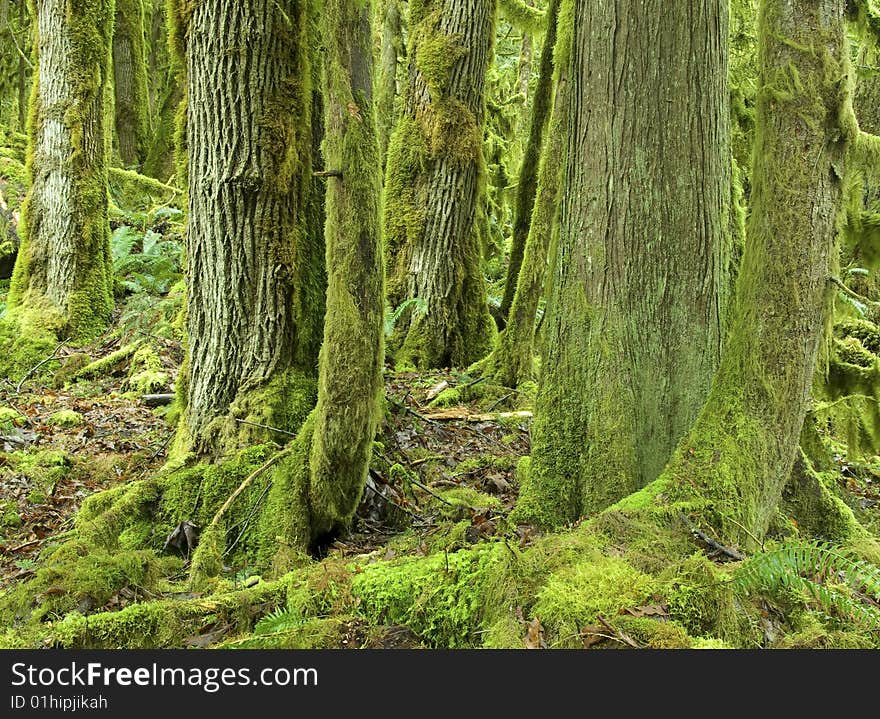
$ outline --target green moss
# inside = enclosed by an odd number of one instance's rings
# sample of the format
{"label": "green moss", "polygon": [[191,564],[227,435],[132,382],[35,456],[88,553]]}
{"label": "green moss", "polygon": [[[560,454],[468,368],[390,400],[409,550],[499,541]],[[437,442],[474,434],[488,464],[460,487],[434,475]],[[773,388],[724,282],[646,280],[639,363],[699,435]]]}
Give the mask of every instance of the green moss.
{"label": "green moss", "polygon": [[158,206],[170,206],[180,209],[182,199],[180,190],[156,180],[133,171],[116,168],[111,168],[108,172],[108,184],[112,200],[121,209],[127,212],[146,212]]}
{"label": "green moss", "polygon": [[552,573],[537,595],[537,601],[531,610],[532,614],[554,629],[552,635],[548,637],[548,643],[554,647],[575,646],[579,645],[579,633],[582,626],[596,623],[598,616],[616,616],[621,609],[646,603],[657,588],[656,580],[634,569],[622,560],[596,557]]}
{"label": "green moss", "polygon": [[74,379],[91,379],[100,378],[110,375],[120,373],[124,367],[128,366],[131,359],[141,347],[141,343],[135,342],[124,346],[108,355],[86,365],[74,374]]}
{"label": "green moss", "polygon": [[52,414],[47,420],[47,424],[57,426],[64,428],[72,428],[81,425],[84,421],[83,416],[78,412],[71,410],[62,410]]}
{"label": "green moss", "polygon": [[[114,83],[116,139],[122,162],[127,166],[140,166],[146,158],[150,142],[150,110],[145,41],[145,9],[143,0],[114,0],[115,14],[113,49],[113,66],[117,76]],[[124,60],[131,64],[126,68]]]}
{"label": "green moss", "polygon": [[37,369],[39,364],[49,358],[58,345],[58,333],[63,323],[63,318],[56,308],[47,301],[35,299],[25,305],[9,309],[4,317],[0,318],[0,345],[4,350],[0,357],[0,374],[14,380],[20,379],[27,373],[31,372],[31,377],[37,377],[52,370],[52,363],[48,362]]}
{"label": "green moss", "polygon": [[169,375],[164,370],[160,359],[153,349],[146,343],[138,347],[131,358],[125,388],[140,394],[146,394],[153,393],[167,386],[169,382]]}

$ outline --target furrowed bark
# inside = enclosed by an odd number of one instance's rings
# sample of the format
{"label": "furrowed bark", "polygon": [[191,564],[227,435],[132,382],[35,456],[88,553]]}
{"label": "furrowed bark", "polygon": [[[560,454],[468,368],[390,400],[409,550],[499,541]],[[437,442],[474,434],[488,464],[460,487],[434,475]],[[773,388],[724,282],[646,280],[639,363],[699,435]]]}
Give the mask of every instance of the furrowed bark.
{"label": "furrowed bark", "polygon": [[188,370],[185,423],[197,452],[223,452],[225,445],[236,442],[239,434],[227,417],[250,419],[288,431],[296,430],[312,406],[314,366],[296,366],[298,332],[292,300],[309,279],[300,277],[295,257],[303,232],[300,222],[311,184],[310,93],[306,12],[303,3],[268,0],[224,1],[192,7],[185,33],[188,86],[186,141],[188,147],[189,223],[186,246],[188,286],[187,308]]}
{"label": "furrowed bark", "polygon": [[494,27],[494,0],[433,0],[410,10],[409,80],[404,111],[391,141],[387,166],[385,225],[390,300],[394,306],[415,297],[427,304],[427,312],[408,312],[398,328],[402,344],[397,356],[405,363],[424,367],[465,366],[482,357],[489,349],[493,324],[486,303],[476,214],[485,192],[485,163],[482,146],[485,111],[483,92]]}
{"label": "furrowed bark", "polygon": [[36,71],[30,106],[31,115],[28,160],[31,189],[24,205],[22,241],[10,287],[9,304],[12,316],[24,317],[30,310],[65,337],[90,337],[103,330],[112,308],[112,280],[107,209],[104,95],[108,77],[110,45],[113,28],[113,0],[96,2],[53,0],[38,0],[34,3]]}
{"label": "furrowed bark", "polygon": [[674,3],[617,1],[600,4],[576,2],[570,76],[568,157],[559,238],[552,276],[546,323],[546,353],[533,430],[532,489],[521,511],[542,523],[557,524],[596,512],[656,478],[705,401],[720,356],[726,263],[730,169],[727,75],[727,2],[687,2]]}
{"label": "furrowed bark", "polygon": [[115,102],[115,127],[119,155],[123,165],[128,168],[140,169],[149,151],[151,129],[145,41],[145,16],[143,0],[116,0],[116,18],[112,49]]}

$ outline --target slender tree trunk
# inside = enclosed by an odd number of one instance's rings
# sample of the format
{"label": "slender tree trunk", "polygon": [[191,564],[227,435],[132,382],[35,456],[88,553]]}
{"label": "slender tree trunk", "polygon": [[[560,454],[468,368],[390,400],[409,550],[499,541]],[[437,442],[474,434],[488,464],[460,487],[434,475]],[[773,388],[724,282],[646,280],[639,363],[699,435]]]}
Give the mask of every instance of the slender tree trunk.
{"label": "slender tree trunk", "polygon": [[553,101],[554,71],[553,55],[556,44],[558,14],[561,0],[551,0],[547,10],[545,35],[540,64],[538,82],[533,103],[529,136],[518,180],[510,260],[500,311],[501,316],[506,324],[516,290],[532,216],[538,184],[538,176],[545,133]]}
{"label": "slender tree trunk", "polygon": [[[498,345],[488,359],[484,372],[501,385],[514,388],[536,379],[534,356],[535,350],[536,317],[540,300],[543,294],[552,239],[557,222],[562,183],[561,169],[565,163],[565,148],[568,113],[569,63],[572,37],[570,24],[562,27],[553,51],[555,96],[544,149],[542,154],[535,198],[526,245],[506,328],[500,336]],[[567,1],[562,8],[560,18],[570,20],[572,3]]]}
{"label": "slender tree trunk", "polygon": [[[19,54],[18,65],[18,125],[19,131],[23,133],[27,132],[28,84],[29,69],[24,57]],[[19,0],[19,27],[23,30],[28,27],[27,8],[27,0]],[[27,33],[23,32],[23,37],[27,38]],[[27,45],[26,41],[23,45]]]}
{"label": "slender tree trunk", "polygon": [[145,17],[143,0],[116,0],[116,19],[113,43],[113,57],[115,105],[115,124],[119,155],[124,166],[140,168],[148,153],[150,141],[150,112],[145,43]]}
{"label": "slender tree trunk", "polygon": [[721,351],[730,172],[729,127],[727,85],[727,1],[666,3],[623,0],[600,4],[576,1],[570,77],[568,157],[559,240],[548,307],[546,352],[533,431],[532,483],[519,511],[542,523],[556,524],[598,511],[657,477],[677,443],[690,426],[706,398]]}
{"label": "slender tree trunk", "polygon": [[248,425],[235,420],[268,425],[287,431],[296,430],[314,403],[314,366],[298,366],[299,333],[292,300],[310,280],[299,276],[295,257],[303,231],[301,220],[311,184],[310,92],[308,88],[308,25],[304,4],[292,0],[221,1],[196,5],[184,33],[176,29],[176,43],[185,40],[188,84],[186,143],[188,147],[189,221],[186,248],[188,285],[187,324],[189,347],[185,426],[197,451],[221,453],[237,445]]}
{"label": "slender tree trunk", "polygon": [[113,27],[113,0],[38,0],[34,3],[36,72],[32,97],[28,168],[32,186],[25,203],[22,242],[11,283],[9,304],[14,314],[26,315],[29,310],[42,315],[45,323],[54,325],[63,337],[88,337],[104,329],[112,307],[112,278],[107,211],[105,136],[103,113]]}
{"label": "slender tree trunk", "polygon": [[378,130],[383,170],[386,163],[389,140],[394,126],[395,114],[395,99],[397,95],[397,81],[398,59],[402,46],[402,24],[398,0],[384,0],[381,11],[382,21],[381,54],[379,68],[376,108]]}
{"label": "slender tree trunk", "polygon": [[476,220],[478,203],[483,201],[485,165],[483,154],[484,106],[483,90],[494,30],[494,0],[435,0],[411,7],[410,19],[409,78],[404,111],[391,141],[387,167],[385,229],[390,274],[389,297],[395,306],[408,298],[420,298],[427,306],[427,313],[411,312],[399,328],[405,337],[398,356],[404,363],[426,367],[465,366],[485,355],[491,343],[493,323],[488,311],[481,268],[480,241]]}

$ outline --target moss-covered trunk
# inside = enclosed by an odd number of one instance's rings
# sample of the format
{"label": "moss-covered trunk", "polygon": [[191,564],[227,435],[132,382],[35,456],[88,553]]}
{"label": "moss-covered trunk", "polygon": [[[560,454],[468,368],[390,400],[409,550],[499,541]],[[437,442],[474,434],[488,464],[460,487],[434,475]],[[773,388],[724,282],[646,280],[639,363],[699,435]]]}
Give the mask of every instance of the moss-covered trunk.
{"label": "moss-covered trunk", "polygon": [[[188,361],[184,429],[197,451],[221,453],[236,445],[243,432],[257,431],[254,422],[295,432],[314,403],[315,364],[301,359],[293,298],[311,285],[308,276],[302,276],[297,254],[304,232],[302,219],[311,185],[311,159],[309,37],[305,4],[298,1],[250,0],[243,2],[201,3],[176,17],[185,19],[185,49],[188,90],[186,141],[188,149],[189,222],[186,246]],[[321,298],[304,298],[305,307],[320,306]]]}
{"label": "moss-covered trunk", "polygon": [[752,173],[752,199],[745,251],[734,304],[730,337],[707,404],[652,492],[662,502],[679,498],[703,498],[693,506],[723,541],[749,546],[765,532],[791,474],[810,395],[810,388],[830,309],[829,270],[835,254],[844,160],[854,129],[846,118],[849,61],[843,18],[844,0],[765,0],[759,13],[760,71],[757,105],[757,132]]}
{"label": "moss-covered trunk", "polygon": [[395,101],[397,94],[397,82],[398,58],[403,45],[402,20],[398,0],[383,0],[380,10],[382,26],[381,39],[381,53],[379,62],[376,98],[376,111],[382,166],[385,167],[389,141],[394,126],[395,114]]}
{"label": "moss-covered trunk", "polygon": [[21,338],[25,341],[26,326],[49,326],[64,338],[92,336],[104,328],[112,308],[112,274],[107,213],[107,172],[103,108],[108,76],[114,10],[113,1],[57,0],[37,0],[33,6],[37,67],[31,99],[28,161],[31,189],[25,202],[21,248],[17,258],[9,296],[10,318],[23,321]]}
{"label": "moss-covered trunk", "polygon": [[525,498],[537,521],[555,524],[594,512],[655,479],[704,403],[720,355],[730,164],[727,82],[727,2],[644,3],[620,0],[602,5],[576,2],[570,76],[568,162],[562,199],[560,234],[548,305],[546,354],[533,431],[532,495]]}
{"label": "moss-covered trunk", "polygon": [[339,174],[329,179],[326,198],[326,249],[328,285],[323,341],[320,355],[318,404],[292,444],[289,457],[276,469],[261,524],[262,535],[276,539],[275,564],[280,570],[288,567],[292,555],[309,549],[316,541],[350,523],[366,481],[382,395],[384,276],[380,223],[381,171],[373,102],[370,7],[355,0],[327,0],[322,21],[325,53],[326,98],[324,158]]}
{"label": "moss-covered trunk", "polygon": [[147,78],[145,35],[145,16],[143,0],[116,0],[116,18],[112,48],[115,107],[115,124],[118,153],[124,167],[140,169],[148,153],[151,133],[150,120],[149,88]]}
{"label": "moss-covered trunk", "polygon": [[[538,80],[532,105],[531,121],[528,138],[518,180],[510,258],[500,314],[506,324],[513,301],[522,264],[538,187],[538,177],[545,134],[553,104],[554,70],[553,57],[557,33],[557,19],[561,0],[551,0],[547,10],[545,35],[540,62]],[[529,35],[525,33],[523,43],[523,53]]]}
{"label": "moss-covered trunk", "polygon": [[408,298],[419,298],[426,304],[426,312],[410,312],[398,329],[403,341],[399,356],[404,363],[427,367],[464,366],[481,358],[489,349],[493,325],[486,303],[476,211],[485,194],[485,163],[483,155],[484,105],[483,91],[494,31],[495,0],[433,0],[410,7],[409,79],[403,113],[392,137],[387,164],[385,225],[390,300],[396,306]]}
{"label": "moss-covered trunk", "polygon": [[[166,52],[154,51],[155,55],[161,56],[168,55],[167,66],[162,69],[162,81],[154,80],[156,91],[154,130],[144,165],[143,174],[167,182],[175,175],[176,130],[178,125],[178,115],[183,101],[186,81],[180,57],[174,52],[168,52],[166,47]],[[154,16],[161,16],[161,20],[164,24],[164,30],[161,42],[166,42],[173,34],[173,15],[165,5],[164,1],[160,0],[161,7],[154,10]],[[177,184],[181,183],[183,178],[177,178]],[[160,42],[159,38],[154,38],[154,42]]]}

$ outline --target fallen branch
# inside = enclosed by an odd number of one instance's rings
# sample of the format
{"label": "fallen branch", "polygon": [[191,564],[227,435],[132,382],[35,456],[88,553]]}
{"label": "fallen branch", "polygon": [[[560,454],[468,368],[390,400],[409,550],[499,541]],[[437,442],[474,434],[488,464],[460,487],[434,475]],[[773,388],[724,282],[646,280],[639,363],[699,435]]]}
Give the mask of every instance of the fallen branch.
{"label": "fallen branch", "polygon": [[846,295],[860,303],[875,310],[880,310],[880,303],[869,299],[857,293],[848,287],[846,285],[841,279],[835,276],[830,276],[829,281],[835,285]]}
{"label": "fallen branch", "polygon": [[249,485],[252,481],[276,463],[280,459],[291,453],[293,447],[289,447],[277,453],[261,466],[248,476],[228,498],[214,516],[209,527],[214,527],[218,525],[221,518],[234,501]]}
{"label": "fallen branch", "polygon": [[738,561],[742,561],[747,558],[737,551],[725,546],[714,540],[694,526],[683,513],[679,512],[679,516],[688,528],[693,534],[712,548],[733,559]]}
{"label": "fallen branch", "polygon": [[643,647],[636,642],[627,634],[611,625],[602,615],[598,615],[597,618],[600,623],[613,633],[616,640],[635,649],[643,649]]}
{"label": "fallen branch", "polygon": [[30,369],[22,378],[16,387],[16,394],[19,394],[24,383],[27,379],[41,367],[53,360],[60,361],[56,356],[59,350],[63,348],[69,340],[69,338],[62,341],[53,351],[51,355]]}
{"label": "fallen branch", "polygon": [[236,422],[247,425],[270,430],[292,437],[297,437],[296,433],[294,433],[275,427],[246,420],[235,418]]}
{"label": "fallen branch", "polygon": [[176,395],[173,393],[163,393],[161,394],[148,394],[142,395],[141,399],[142,403],[148,407],[156,407],[170,405],[174,400]]}
{"label": "fallen branch", "polygon": [[484,414],[471,414],[464,410],[458,409],[450,409],[437,411],[423,417],[431,421],[444,421],[457,420],[471,422],[497,421],[503,419],[531,419],[534,414],[530,411],[520,411]]}

